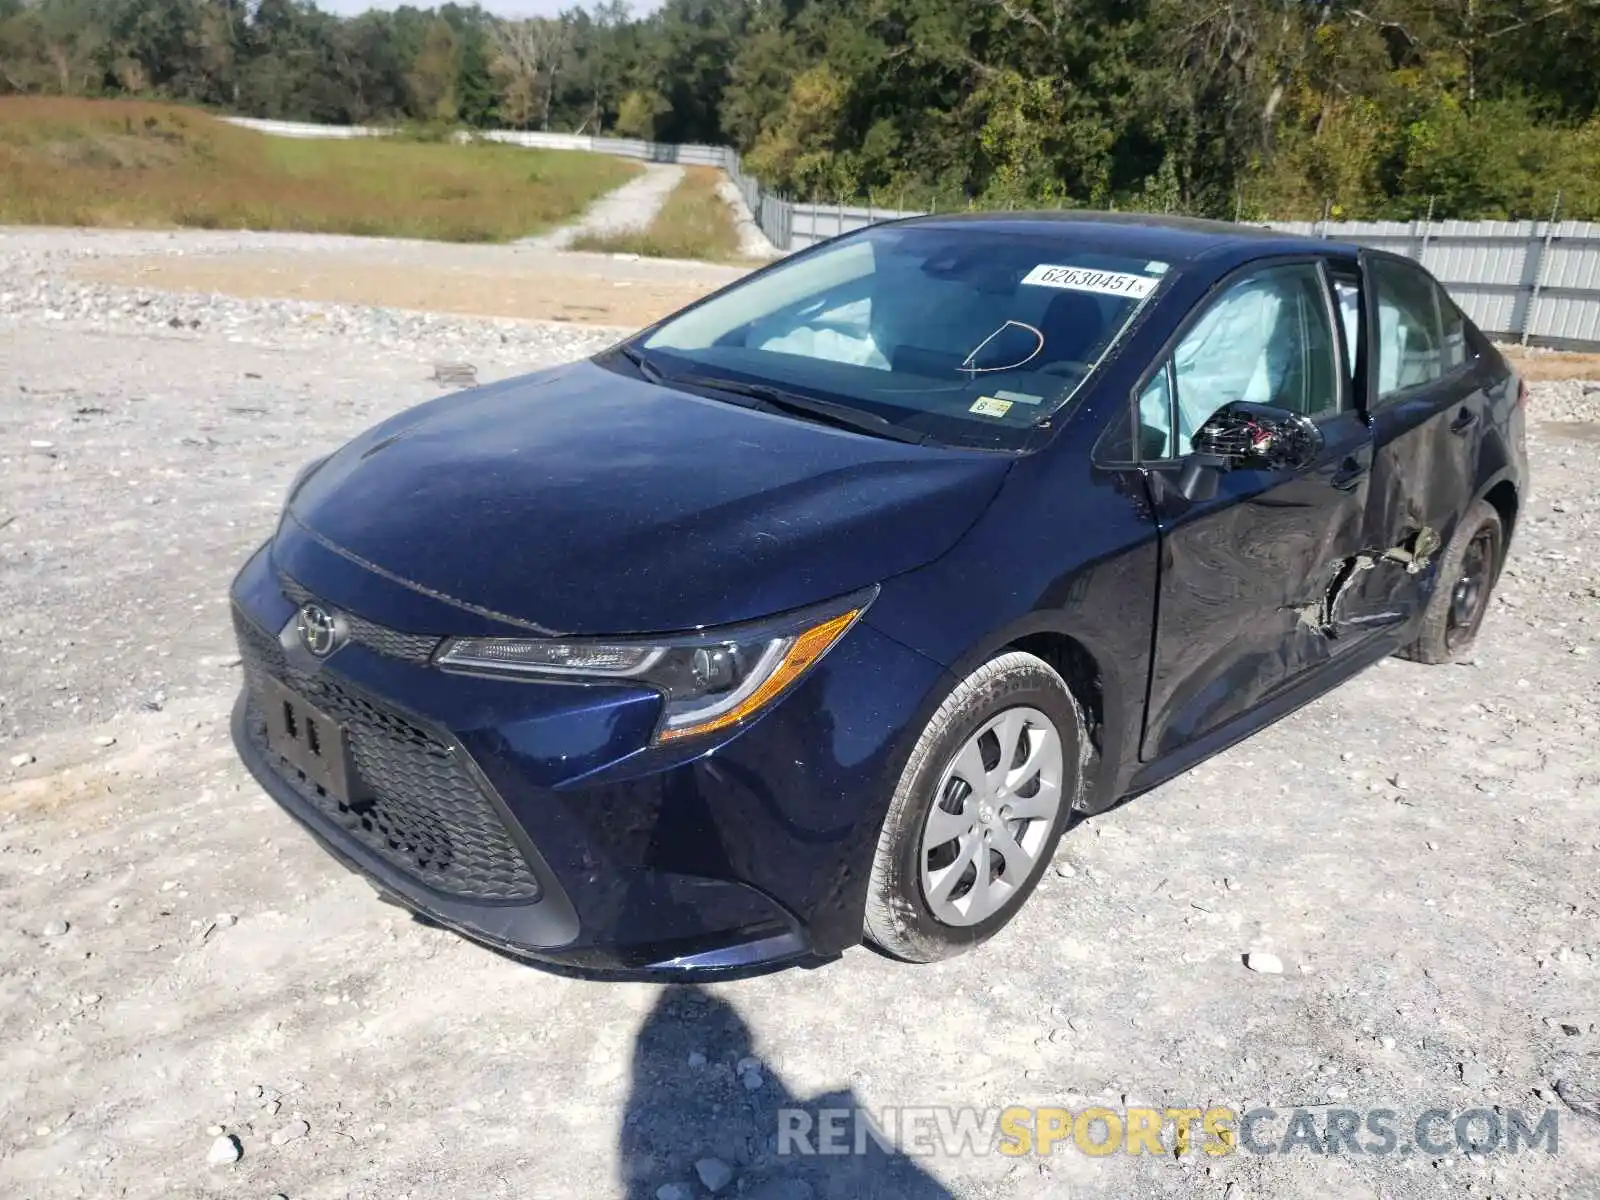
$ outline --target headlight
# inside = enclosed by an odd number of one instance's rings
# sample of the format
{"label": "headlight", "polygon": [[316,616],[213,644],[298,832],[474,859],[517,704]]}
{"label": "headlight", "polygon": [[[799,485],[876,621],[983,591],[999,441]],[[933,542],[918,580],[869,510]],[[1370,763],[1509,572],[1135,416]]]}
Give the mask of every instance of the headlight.
{"label": "headlight", "polygon": [[739,724],[771,704],[843,637],[878,594],[876,586],[832,603],[770,620],[657,639],[586,639],[550,640],[467,638],[451,640],[436,660],[441,669],[463,673],[530,678],[638,682],[659,690],[664,698],[663,715],[654,740],[661,743],[714,732]]}

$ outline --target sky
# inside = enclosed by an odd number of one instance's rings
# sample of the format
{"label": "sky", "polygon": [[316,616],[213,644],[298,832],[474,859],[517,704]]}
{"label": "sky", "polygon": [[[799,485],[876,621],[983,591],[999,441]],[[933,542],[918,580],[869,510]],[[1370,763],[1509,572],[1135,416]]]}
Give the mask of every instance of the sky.
{"label": "sky", "polygon": [[[583,0],[479,0],[480,5],[487,11],[503,17],[553,16],[565,9],[588,6]],[[315,0],[318,7],[326,11],[349,16],[373,8],[392,9],[400,6],[401,0]],[[658,6],[658,0],[633,0],[633,9],[637,16]],[[435,7],[443,0],[408,0],[417,8]],[[472,0],[459,0],[465,4]]]}

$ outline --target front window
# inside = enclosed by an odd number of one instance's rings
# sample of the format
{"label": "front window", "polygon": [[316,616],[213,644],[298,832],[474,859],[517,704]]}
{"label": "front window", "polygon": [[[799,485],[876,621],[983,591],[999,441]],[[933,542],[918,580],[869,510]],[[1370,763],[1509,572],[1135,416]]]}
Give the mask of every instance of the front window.
{"label": "front window", "polygon": [[1168,271],[1166,263],[1093,251],[1082,239],[964,227],[908,226],[871,229],[771,271],[664,324],[639,345],[670,382],[674,376],[768,385],[886,420],[900,431],[958,445],[1015,448],[1073,398]]}
{"label": "front window", "polygon": [[1149,460],[1190,454],[1194,433],[1219,409],[1237,402],[1273,405],[1314,419],[1338,410],[1340,393],[1336,371],[1335,340],[1321,277],[1315,265],[1300,264],[1269,269],[1232,284],[1194,322],[1168,360],[1141,392],[1138,402],[1141,456]]}

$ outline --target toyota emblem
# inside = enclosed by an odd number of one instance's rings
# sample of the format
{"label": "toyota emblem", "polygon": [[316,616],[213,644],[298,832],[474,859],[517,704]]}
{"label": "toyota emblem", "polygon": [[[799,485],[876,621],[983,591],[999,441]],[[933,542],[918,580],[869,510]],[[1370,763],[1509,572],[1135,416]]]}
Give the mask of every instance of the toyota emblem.
{"label": "toyota emblem", "polygon": [[338,648],[342,641],[341,627],[336,619],[317,603],[306,603],[300,608],[296,618],[296,626],[299,637],[306,650],[318,658],[326,658]]}

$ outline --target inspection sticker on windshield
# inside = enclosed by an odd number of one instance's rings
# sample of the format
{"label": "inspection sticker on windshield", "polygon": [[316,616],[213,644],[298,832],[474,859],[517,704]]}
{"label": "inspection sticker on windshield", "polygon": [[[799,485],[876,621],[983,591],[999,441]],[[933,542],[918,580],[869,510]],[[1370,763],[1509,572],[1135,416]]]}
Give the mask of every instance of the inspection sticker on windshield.
{"label": "inspection sticker on windshield", "polygon": [[1012,406],[1011,401],[989,396],[984,396],[975,401],[970,407],[969,411],[976,414],[994,417],[1004,417]]}
{"label": "inspection sticker on windshield", "polygon": [[1132,297],[1141,299],[1148,296],[1157,287],[1159,280],[1140,275],[1065,265],[1040,264],[1034,268],[1021,280],[1021,284]]}

